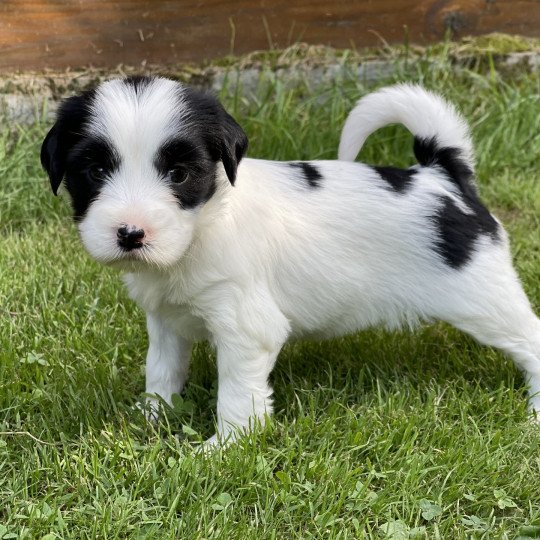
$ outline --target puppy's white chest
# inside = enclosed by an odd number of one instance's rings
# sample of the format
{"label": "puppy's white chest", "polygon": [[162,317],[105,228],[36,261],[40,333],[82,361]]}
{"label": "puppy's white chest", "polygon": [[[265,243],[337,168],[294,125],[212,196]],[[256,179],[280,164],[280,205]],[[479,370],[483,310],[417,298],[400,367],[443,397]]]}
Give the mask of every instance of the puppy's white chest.
{"label": "puppy's white chest", "polygon": [[124,279],[130,297],[143,309],[148,313],[159,316],[162,321],[179,335],[190,341],[198,341],[208,339],[209,333],[203,319],[195,314],[191,305],[183,295],[179,294],[179,290],[165,277],[152,274],[125,274]]}
{"label": "puppy's white chest", "polygon": [[203,319],[195,315],[191,312],[190,307],[184,304],[173,304],[165,303],[160,306],[157,312],[165,323],[170,327],[180,336],[189,341],[202,341],[209,338],[209,333]]}

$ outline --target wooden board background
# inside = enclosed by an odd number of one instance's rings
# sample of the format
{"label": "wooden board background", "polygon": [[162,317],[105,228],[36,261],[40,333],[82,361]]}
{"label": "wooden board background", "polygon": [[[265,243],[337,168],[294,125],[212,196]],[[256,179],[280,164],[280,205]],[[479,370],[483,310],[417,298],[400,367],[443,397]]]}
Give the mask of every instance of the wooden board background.
{"label": "wooden board background", "polygon": [[531,36],[540,36],[540,0],[275,0],[215,0],[193,1],[148,0],[0,0],[0,72],[48,68],[61,69],[88,66],[113,67],[121,63],[136,66],[146,62],[166,65],[184,62],[199,62],[233,53],[237,54],[274,47],[282,48],[299,41],[343,47],[380,45],[384,43],[403,43],[407,35],[411,43],[424,44],[442,39],[449,28],[455,37],[496,31]]}

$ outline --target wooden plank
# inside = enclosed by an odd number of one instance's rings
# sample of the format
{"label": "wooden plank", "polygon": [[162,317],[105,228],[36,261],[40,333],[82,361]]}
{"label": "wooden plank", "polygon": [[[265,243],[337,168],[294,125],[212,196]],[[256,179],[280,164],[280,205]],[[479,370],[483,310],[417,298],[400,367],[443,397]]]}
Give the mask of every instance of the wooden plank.
{"label": "wooden plank", "polygon": [[442,39],[449,27],[456,37],[495,31],[532,36],[540,35],[540,0],[301,0],[295,1],[247,0],[231,1],[219,0],[191,1],[153,0],[1,0],[0,5],[0,71],[91,66],[113,67],[119,64],[136,65],[147,63],[168,65],[186,62],[199,62],[233,53],[237,54],[274,47],[282,48],[298,41],[342,47],[379,45],[383,43],[403,43],[408,33],[410,42],[422,44]]}

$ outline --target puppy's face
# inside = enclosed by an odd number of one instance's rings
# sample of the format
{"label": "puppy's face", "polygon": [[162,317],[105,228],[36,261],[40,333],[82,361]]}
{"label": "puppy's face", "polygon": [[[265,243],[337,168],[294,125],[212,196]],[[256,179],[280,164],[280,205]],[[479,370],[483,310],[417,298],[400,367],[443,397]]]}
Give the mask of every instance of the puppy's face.
{"label": "puppy's face", "polygon": [[247,139],[243,131],[212,96],[163,78],[140,77],[105,82],[96,89],[68,99],[60,106],[56,123],[45,138],[41,152],[41,162],[48,173],[55,195],[63,179],[71,198],[74,214],[83,243],[91,255],[101,262],[127,268],[145,264],[163,267],[171,266],[180,259],[192,240],[199,210],[216,194],[220,181],[234,183],[238,164],[247,149]]}

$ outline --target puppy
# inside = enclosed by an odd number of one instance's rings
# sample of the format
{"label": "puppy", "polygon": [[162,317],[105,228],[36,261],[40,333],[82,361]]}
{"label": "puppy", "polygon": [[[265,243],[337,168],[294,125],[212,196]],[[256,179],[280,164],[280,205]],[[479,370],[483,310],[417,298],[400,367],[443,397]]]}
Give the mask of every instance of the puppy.
{"label": "puppy", "polygon": [[[192,342],[207,339],[216,347],[219,378],[216,434],[209,442],[231,438],[272,412],[271,389],[267,380],[282,346],[289,338],[338,336],[377,325],[393,329],[416,326],[421,321],[442,320],[509,354],[524,373],[530,389],[530,410],[540,412],[540,322],[533,312],[511,263],[507,234],[481,202],[474,182],[473,149],[467,126],[450,104],[417,86],[401,85],[382,89],[361,99],[348,117],[341,138],[338,161],[280,162],[244,158],[248,143],[243,130],[213,96],[164,78],[137,77],[110,81],[61,103],[56,122],[42,143],[41,158],[55,195],[62,181],[69,192],[78,229],[85,248],[97,261],[121,269],[131,297],[146,311],[149,345],[146,361],[146,392],[171,403],[171,395],[181,392],[187,378]],[[353,162],[365,139],[375,130],[390,123],[402,123],[413,133],[417,165],[405,170],[392,167],[375,167]]]}

